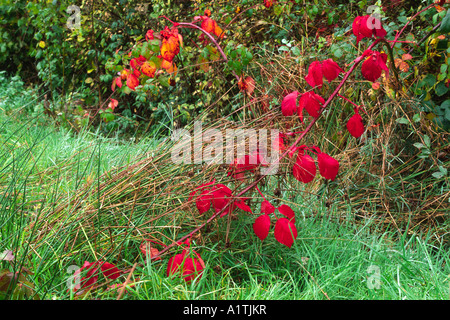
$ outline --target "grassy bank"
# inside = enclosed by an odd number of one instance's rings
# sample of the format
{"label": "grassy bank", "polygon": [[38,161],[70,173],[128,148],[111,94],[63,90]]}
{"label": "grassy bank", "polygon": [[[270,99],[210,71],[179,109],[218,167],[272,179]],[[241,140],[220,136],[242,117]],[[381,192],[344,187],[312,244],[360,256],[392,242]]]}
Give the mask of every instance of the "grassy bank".
{"label": "grassy bank", "polygon": [[[450,271],[448,249],[443,237],[435,234],[432,228],[403,232],[394,225],[387,226],[378,219],[378,215],[361,219],[350,202],[338,201],[328,204],[300,191],[288,200],[296,207],[299,236],[290,250],[280,244],[271,236],[262,242],[255,237],[252,228],[254,217],[242,214],[216,221],[195,237],[193,248],[201,254],[206,266],[202,278],[188,284],[176,277],[165,277],[169,255],[150,263],[138,248],[147,237],[168,243],[199,225],[194,210],[178,210],[193,186],[204,179],[200,174],[189,176],[190,168],[173,166],[168,160],[168,143],[155,140],[152,134],[134,141],[125,141],[119,137],[108,139],[89,131],[74,133],[54,126],[44,115],[21,112],[22,107],[38,106],[42,99],[16,83],[3,80],[0,93],[0,252],[11,250],[16,258],[12,261],[0,261],[1,268],[16,272],[21,269],[29,287],[27,298],[53,299],[90,298],[116,299],[118,292],[106,287],[126,281],[127,273],[109,284],[103,277],[99,279],[99,288],[84,296],[75,296],[68,291],[67,282],[72,274],[70,266],[82,266],[84,261],[105,260],[113,263],[123,270],[129,270],[136,263],[130,284],[122,299],[449,299]],[[202,171],[207,178],[215,173]]]}

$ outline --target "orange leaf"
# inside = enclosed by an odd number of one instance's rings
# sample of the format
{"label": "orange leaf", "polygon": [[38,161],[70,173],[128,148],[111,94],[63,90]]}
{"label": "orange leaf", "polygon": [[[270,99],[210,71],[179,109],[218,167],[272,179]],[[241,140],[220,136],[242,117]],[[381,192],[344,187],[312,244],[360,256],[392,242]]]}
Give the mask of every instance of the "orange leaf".
{"label": "orange leaf", "polygon": [[130,74],[127,78],[127,85],[130,89],[134,91],[136,86],[140,85],[139,84],[139,80],[134,74]]}
{"label": "orange leaf", "polygon": [[407,60],[411,60],[413,58],[412,55],[406,53],[402,55],[402,60],[407,61]]}
{"label": "orange leaf", "polygon": [[[159,254],[159,250],[151,246],[150,242],[148,242],[144,241],[140,246],[140,249],[143,255],[147,256],[148,255],[152,258],[157,255]],[[161,260],[161,257],[158,257],[154,260]]]}
{"label": "orange leaf", "polygon": [[242,76],[238,83],[238,85],[241,91],[245,91],[249,96],[253,93],[255,86],[255,81],[249,76],[248,76],[244,79],[242,79]]}
{"label": "orange leaf", "polygon": [[207,19],[204,19],[201,25],[201,28],[205,30],[206,32],[210,33],[214,32],[217,25],[215,21],[212,19],[208,17],[205,18]]}
{"label": "orange leaf", "polygon": [[403,72],[407,72],[409,70],[409,66],[406,62],[401,59],[398,58],[394,60],[394,61],[395,66],[401,71]]}
{"label": "orange leaf", "polygon": [[172,62],[173,58],[179,53],[179,41],[178,36],[176,37],[170,37],[167,39],[163,39],[161,47],[161,54],[164,59],[170,62]]}
{"label": "orange leaf", "polygon": [[224,33],[222,29],[216,24],[215,26],[214,33],[215,35],[221,39],[224,37]]}
{"label": "orange leaf", "polygon": [[147,76],[151,78],[153,78],[155,74],[156,70],[156,67],[154,63],[150,61],[151,62],[144,62],[142,66],[141,67],[141,71]]}

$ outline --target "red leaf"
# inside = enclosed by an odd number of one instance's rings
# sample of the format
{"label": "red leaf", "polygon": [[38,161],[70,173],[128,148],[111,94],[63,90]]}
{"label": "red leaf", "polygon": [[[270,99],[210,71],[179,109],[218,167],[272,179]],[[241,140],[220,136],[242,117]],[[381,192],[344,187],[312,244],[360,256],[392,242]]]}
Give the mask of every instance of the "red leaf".
{"label": "red leaf", "polygon": [[235,201],[235,205],[242,210],[246,212],[250,212],[250,213],[252,212],[250,207],[246,204],[245,203],[243,199],[239,199]]}
{"label": "red leaf", "polygon": [[188,249],[184,249],[182,253],[177,254],[169,259],[166,274],[168,276],[179,272],[186,282],[189,282],[195,278],[199,275],[202,276],[203,270],[205,266],[204,263],[199,254],[194,251],[191,252],[197,256],[193,258]]}
{"label": "red leaf", "polygon": [[297,97],[299,93],[298,91],[295,91],[285,96],[281,104],[281,110],[283,115],[286,116],[292,116],[295,112],[297,109]]}
{"label": "red leaf", "polygon": [[328,179],[334,181],[338,172],[339,168],[339,163],[338,161],[327,154],[323,153],[319,153],[318,156],[319,173],[326,179]]}
{"label": "red leaf", "polygon": [[312,181],[314,178],[316,174],[316,166],[314,161],[312,157],[299,152],[297,156],[297,160],[293,167],[293,174],[296,179],[304,183],[308,183]]}
{"label": "red leaf", "polygon": [[155,75],[156,69],[156,65],[152,62],[144,62],[141,67],[141,71],[147,76],[151,78],[153,78]]}
{"label": "red leaf", "polygon": [[287,146],[285,145],[284,140],[285,135],[281,133],[279,133],[278,137],[275,138],[272,143],[272,148],[275,150],[279,151],[280,153],[286,150]]}
{"label": "red leaf", "polygon": [[119,88],[123,87],[122,86],[122,82],[120,77],[117,77],[116,79],[116,83]]}
{"label": "red leaf", "polygon": [[[159,254],[159,250],[156,248],[152,247],[150,242],[146,241],[143,241],[140,246],[140,250],[144,256],[145,256],[149,255],[150,259]],[[158,257],[154,260],[162,260],[161,257]]]}
{"label": "red leaf", "polygon": [[346,125],[349,132],[353,137],[357,138],[361,136],[364,132],[364,126],[362,120],[362,118],[360,114],[356,112],[349,120]]}
{"label": "red leaf", "polygon": [[149,30],[148,30],[145,37],[147,42],[148,41],[155,39],[154,38],[154,34],[153,36],[154,31],[151,29]]}
{"label": "red leaf", "polygon": [[224,37],[224,33],[223,31],[217,23],[215,23],[214,33],[218,38],[223,39]]}
{"label": "red leaf", "polygon": [[178,36],[171,36],[166,39],[165,37],[162,41],[161,48],[161,56],[166,60],[170,62],[172,62],[173,58],[179,53],[179,40]]}
{"label": "red leaf", "polygon": [[343,70],[339,67],[337,63],[331,59],[327,59],[322,62],[322,70],[323,74],[327,80],[327,81],[331,82],[332,81],[338,77],[339,73],[343,72]]}
{"label": "red leaf", "polygon": [[289,247],[290,248],[297,237],[298,235],[297,230],[294,223],[286,218],[279,218],[277,221],[275,226],[274,235],[277,241]]}
{"label": "red leaf", "polygon": [[295,212],[287,205],[284,204],[279,207],[278,206],[278,210],[281,214],[285,216],[291,221],[295,223]]}
{"label": "red leaf", "polygon": [[380,38],[384,38],[387,34],[386,30],[382,27],[381,22],[378,18],[374,17],[369,15],[367,19],[367,24],[369,29],[372,30],[372,33],[375,37]]}
{"label": "red leaf", "polygon": [[199,279],[202,276],[205,265],[203,261],[199,255],[194,251],[195,255],[196,254],[197,258],[187,258],[184,263],[183,275],[186,282],[189,282],[193,280],[199,275]]}
{"label": "red leaf", "polygon": [[269,201],[265,200],[261,203],[261,212],[268,215],[274,213],[275,209],[275,208]]}
{"label": "red leaf", "polygon": [[80,284],[82,289],[83,288],[89,287],[96,283],[98,279],[98,267],[96,262],[91,263],[87,261],[85,261],[85,262],[81,268],[75,271],[74,276],[76,276],[80,274],[83,270],[87,269],[88,271],[86,275],[80,279]]}
{"label": "red leaf", "polygon": [[247,95],[251,96],[254,90],[255,86],[255,81],[249,76],[248,76],[244,79],[241,77],[238,83],[238,86],[241,91],[245,91],[247,94]]}
{"label": "red leaf", "polygon": [[108,108],[111,108],[114,112],[114,110],[118,105],[118,101],[115,99],[111,99],[111,100],[108,105]]}
{"label": "red leaf", "polygon": [[120,88],[122,87],[122,81],[120,76],[115,78],[114,78],[111,88],[114,93],[116,85]]}
{"label": "red leaf", "polygon": [[121,275],[121,271],[114,265],[110,263],[101,261],[99,261],[99,265],[101,262],[101,270],[106,277],[110,279],[116,279]]}
{"label": "red leaf", "polygon": [[216,26],[216,22],[212,19],[206,16],[202,17],[204,18],[202,22],[201,27],[203,29],[207,32],[210,33],[214,32]]}
{"label": "red leaf", "polygon": [[[217,184],[217,185],[213,187],[212,196],[212,202],[214,209],[216,213],[223,209],[229,202],[232,194],[231,190],[226,186],[222,184]],[[230,209],[230,206],[219,216],[222,217],[229,213]]]}
{"label": "red leaf", "polygon": [[273,4],[273,0],[264,0],[263,2],[265,7],[268,8],[270,8]]}
{"label": "red leaf", "polygon": [[210,194],[210,190],[206,190],[202,192],[196,201],[196,206],[199,212],[199,214],[202,214],[209,210],[211,205],[212,195]]}
{"label": "red leaf", "polygon": [[129,74],[127,78],[127,85],[130,89],[134,91],[136,87],[137,86],[139,85],[139,81],[137,77],[133,74]]}
{"label": "red leaf", "polygon": [[203,184],[197,187],[191,192],[189,196],[188,201],[191,201],[197,192],[201,192],[205,189],[208,189],[208,191],[215,182],[215,179],[214,181],[206,183]]}
{"label": "red leaf", "polygon": [[167,26],[162,30],[160,32],[161,37],[164,39],[169,39],[167,38],[173,37],[177,38],[178,36],[178,30],[175,25],[171,28],[170,28]]}
{"label": "red leaf", "polygon": [[367,50],[363,53],[368,56],[361,66],[361,72],[364,78],[374,83],[381,75],[382,70],[385,70],[387,77],[389,70],[386,65],[387,59],[387,54],[381,53],[374,51]]}
{"label": "red leaf", "polygon": [[234,163],[229,166],[229,169],[227,174],[228,176],[232,175],[235,179],[240,180],[244,179],[246,171],[254,172],[256,168],[260,165],[266,165],[264,158],[257,152],[250,155],[246,155],[242,157],[235,159]]}
{"label": "red leaf", "polygon": [[140,56],[139,58],[135,58],[131,59],[130,64],[131,68],[134,69],[135,69],[142,65],[142,64],[145,60],[145,57],[143,61],[142,58],[144,57]]}
{"label": "red leaf", "polygon": [[318,61],[313,61],[310,65],[308,69],[308,73],[305,79],[310,86],[320,88],[322,87],[323,82],[322,63]]}
{"label": "red leaf", "polygon": [[320,96],[311,91],[309,91],[302,94],[299,101],[299,114],[301,121],[303,117],[302,112],[304,108],[312,117],[316,118],[319,116],[319,112],[325,100]]}
{"label": "red leaf", "polygon": [[354,20],[352,25],[352,29],[353,33],[357,38],[357,44],[361,40],[366,37],[368,38],[372,37],[372,31],[368,26],[368,17],[370,16],[366,15],[368,16],[357,16]]}
{"label": "red leaf", "polygon": [[166,273],[167,277],[177,272],[179,267],[182,265],[184,257],[184,250],[183,253],[177,254],[169,259]]}
{"label": "red leaf", "polygon": [[270,229],[270,218],[267,214],[263,214],[256,219],[253,225],[253,229],[258,238],[262,241],[267,237]]}

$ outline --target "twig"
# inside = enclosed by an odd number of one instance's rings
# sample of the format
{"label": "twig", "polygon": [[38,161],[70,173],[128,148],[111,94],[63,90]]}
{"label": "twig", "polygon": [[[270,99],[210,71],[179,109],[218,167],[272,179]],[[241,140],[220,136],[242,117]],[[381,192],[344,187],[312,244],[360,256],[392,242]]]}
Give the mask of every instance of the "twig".
{"label": "twig", "polygon": [[411,22],[420,14],[425,11],[436,5],[434,3],[429,5],[420,11],[415,14],[404,26],[396,35],[394,39],[393,43],[391,47],[391,49],[393,49],[399,37],[403,32],[409,24]]}
{"label": "twig", "polygon": [[122,288],[121,288],[116,300],[120,300],[123,295],[124,292],[126,287],[128,284],[134,271],[137,266],[138,263],[136,262],[133,266],[129,273],[125,282],[123,283]]}
{"label": "twig", "polygon": [[[417,43],[417,47],[421,47],[419,46],[430,36],[436,31],[436,29],[440,27],[442,22],[442,21],[437,24],[437,25],[433,27],[433,29],[429,32]],[[412,47],[408,52],[409,55],[414,49],[414,47]]]}
{"label": "twig", "polygon": [[[226,62],[228,62],[228,59],[223,50],[219,44],[210,33],[206,31],[202,28],[193,23],[185,22],[174,22],[169,19],[165,16],[161,16],[171,22],[176,26],[179,26],[187,28],[193,28],[199,30],[205,34],[211,41],[216,47],[221,55],[225,61]],[[240,78],[233,70],[232,70],[231,70],[233,75],[234,75],[239,82]]]}

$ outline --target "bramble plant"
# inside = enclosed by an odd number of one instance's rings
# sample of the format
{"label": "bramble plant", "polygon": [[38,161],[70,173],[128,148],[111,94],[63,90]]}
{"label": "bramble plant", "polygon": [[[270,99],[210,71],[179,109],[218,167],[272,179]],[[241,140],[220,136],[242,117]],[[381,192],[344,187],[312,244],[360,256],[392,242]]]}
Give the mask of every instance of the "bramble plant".
{"label": "bramble plant", "polygon": [[[393,83],[394,90],[400,83],[397,68],[407,68],[402,64],[411,57],[404,54],[401,59],[394,59],[392,48],[397,43],[407,24],[420,13],[435,6],[435,3],[424,8],[411,19],[391,42],[386,39],[387,34],[380,19],[371,15],[357,16],[352,23],[352,31],[358,45],[365,40],[371,41],[363,52],[344,68],[330,58],[320,61],[316,60],[309,64],[305,80],[311,89],[303,93],[296,91],[288,92],[283,98],[281,104],[281,112],[284,117],[298,118],[301,123],[307,124],[303,132],[282,132],[273,148],[279,153],[278,162],[287,157],[296,159],[291,171],[294,178],[303,183],[309,183],[314,180],[318,172],[325,180],[334,181],[339,173],[340,162],[318,146],[301,144],[302,140],[310,131],[333,100],[338,97],[353,105],[353,113],[346,123],[346,128],[353,138],[360,138],[366,130],[360,110],[364,112],[364,107],[341,95],[340,90],[360,64],[361,76],[375,86],[382,75]],[[185,281],[191,281],[203,274],[204,264],[200,254],[190,249],[191,240],[194,234],[215,219],[229,215],[237,209],[253,214],[255,210],[261,210],[253,225],[253,230],[257,238],[263,241],[269,236],[274,217],[274,237],[280,243],[290,248],[298,235],[294,210],[285,203],[276,207],[266,198],[258,186],[265,177],[255,174],[256,168],[268,165],[258,149],[255,153],[236,159],[234,163],[229,165],[228,175],[236,181],[247,185],[238,192],[225,185],[214,180],[197,186],[190,194],[188,202],[194,201],[200,216],[213,209],[213,214],[202,224],[177,241],[167,245],[160,251],[150,246],[141,245],[141,252],[148,254],[149,259],[160,259],[161,255],[175,246],[182,247],[183,251],[170,258],[167,267],[167,276],[178,273]],[[195,16],[192,22],[173,22],[164,16],[160,17],[172,22],[172,27],[167,26],[161,31],[148,30],[145,35],[145,40],[140,41],[124,55],[119,58],[110,68],[117,73],[111,85],[112,91],[128,94],[137,91],[158,95],[160,88],[157,84],[163,87],[174,86],[177,73],[176,56],[180,54],[184,39],[180,32],[182,28],[196,29],[202,33],[197,40],[204,49],[197,62],[218,61],[221,57],[237,81],[239,89],[249,95],[253,94],[256,85],[254,80],[242,71],[252,58],[252,54],[247,50],[240,50],[239,55],[234,52],[230,57],[225,54],[221,42],[226,36],[226,31],[212,18],[210,10],[205,10],[204,16]],[[256,190],[264,200],[255,209],[246,202],[250,199],[244,195],[251,190]],[[93,284],[97,279],[96,273],[100,262],[86,263],[82,269],[91,268],[91,278],[87,283],[83,277],[85,287]],[[108,106],[113,111],[118,105],[118,100],[112,98]],[[116,272],[113,265],[104,263],[102,267],[112,269],[113,278]],[[296,139],[289,147],[284,139],[289,136]],[[275,2],[264,0],[263,5],[269,9]],[[387,52],[375,50],[378,45],[384,45]],[[440,1],[438,5],[444,5],[444,1]],[[202,71],[207,71],[207,67],[202,67]],[[111,273],[105,275],[111,278]]]}

